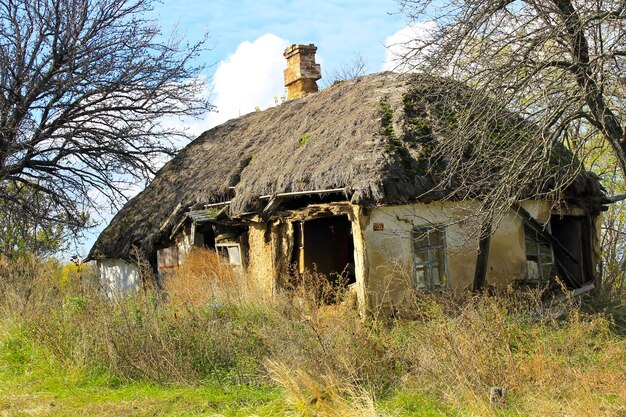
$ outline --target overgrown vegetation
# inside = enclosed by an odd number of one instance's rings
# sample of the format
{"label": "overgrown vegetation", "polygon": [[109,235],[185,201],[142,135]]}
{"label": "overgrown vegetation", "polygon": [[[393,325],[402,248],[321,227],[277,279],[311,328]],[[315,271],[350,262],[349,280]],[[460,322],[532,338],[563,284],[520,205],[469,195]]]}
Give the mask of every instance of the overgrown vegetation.
{"label": "overgrown vegetation", "polygon": [[[608,210],[602,214],[602,233],[601,237],[602,257],[602,267],[604,271],[603,287],[607,293],[620,294],[626,292],[626,210],[624,210],[624,202],[608,205]],[[626,182],[620,172],[614,157],[607,149],[610,145],[598,136],[588,141],[585,158],[589,169],[598,174],[607,196],[618,196],[626,194]]]}
{"label": "overgrown vegetation", "polygon": [[[381,100],[380,105],[381,119],[382,133],[388,142],[387,149],[390,153],[396,155],[401,162],[403,167],[409,176],[413,176],[420,171],[417,170],[410,153],[401,139],[395,133],[393,124],[394,114],[394,110],[390,103]],[[422,169],[421,173],[426,173]]]}
{"label": "overgrown vegetation", "polygon": [[[412,319],[374,317],[363,321],[350,303],[321,307],[312,288],[298,287],[269,301],[260,298],[258,289],[216,259],[212,252],[192,252],[183,267],[165,283],[169,296],[148,287],[135,295],[106,300],[97,289],[88,270],[66,271],[64,280],[57,264],[32,260],[0,264],[0,414],[27,415],[36,408],[52,415],[201,415],[372,416],[535,415],[620,416],[626,412],[626,334],[617,308],[591,313],[571,302],[551,306],[536,292],[489,295],[416,294],[412,303]],[[508,409],[498,410],[490,408],[488,390],[493,385],[507,388]],[[612,306],[623,304],[623,299],[614,299]]]}

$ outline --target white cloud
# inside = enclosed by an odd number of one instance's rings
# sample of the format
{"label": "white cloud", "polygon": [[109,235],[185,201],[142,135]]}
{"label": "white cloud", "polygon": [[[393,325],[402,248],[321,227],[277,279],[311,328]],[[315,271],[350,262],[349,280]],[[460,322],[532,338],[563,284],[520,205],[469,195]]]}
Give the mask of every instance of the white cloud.
{"label": "white cloud", "polygon": [[387,37],[385,41],[386,53],[382,69],[386,71],[396,71],[400,72],[412,70],[424,55],[412,53],[412,50],[418,46],[423,45],[424,41],[430,38],[437,27],[435,21],[424,21],[409,25],[401,29],[392,35]]}
{"label": "white cloud", "polygon": [[284,95],[283,69],[287,66],[283,54],[284,50],[290,42],[270,33],[262,36],[252,42],[245,41],[239,44],[235,52],[220,62],[212,80],[212,104],[216,106],[217,112],[211,112],[197,127],[201,131],[253,111],[257,108],[264,109],[274,104],[275,98],[279,98]]}
{"label": "white cloud", "polygon": [[[283,70],[286,66],[286,61],[283,57],[283,53],[289,42],[273,34],[268,33],[251,42],[247,41],[240,43],[234,52],[218,63],[216,71],[210,83],[205,79],[200,80],[206,82],[206,89],[201,94],[208,97],[215,110],[207,113],[205,117],[200,119],[194,119],[190,117],[165,117],[160,122],[163,128],[184,132],[190,137],[195,138],[205,131],[230,119],[238,117],[253,111],[257,108],[265,109],[271,106],[285,94],[283,75]],[[173,138],[173,145],[180,149],[189,142]],[[153,161],[158,168],[170,158]]]}

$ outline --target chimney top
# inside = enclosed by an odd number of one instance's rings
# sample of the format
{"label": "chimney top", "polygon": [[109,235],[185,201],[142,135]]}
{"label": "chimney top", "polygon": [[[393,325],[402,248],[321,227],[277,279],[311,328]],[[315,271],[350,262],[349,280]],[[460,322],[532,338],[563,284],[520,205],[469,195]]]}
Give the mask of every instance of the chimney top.
{"label": "chimney top", "polygon": [[321,79],[321,72],[320,65],[315,63],[315,54],[317,47],[313,44],[306,45],[300,44],[293,44],[285,49],[284,56],[287,60],[287,67],[284,71],[284,79],[287,90],[287,98],[290,99],[298,98],[318,91],[316,81]]}

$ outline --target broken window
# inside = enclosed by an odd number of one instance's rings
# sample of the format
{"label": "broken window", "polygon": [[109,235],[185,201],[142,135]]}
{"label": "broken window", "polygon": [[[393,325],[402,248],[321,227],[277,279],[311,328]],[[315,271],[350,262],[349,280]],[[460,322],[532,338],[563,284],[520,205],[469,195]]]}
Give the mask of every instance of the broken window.
{"label": "broken window", "polygon": [[427,226],[414,228],[412,232],[414,271],[414,280],[416,287],[420,289],[433,290],[447,288],[447,280],[445,250],[445,231],[443,226]]}
{"label": "broken window", "polygon": [[220,256],[230,264],[236,266],[242,265],[242,261],[240,245],[236,243],[220,243],[215,245],[216,251]]}
{"label": "broken window", "polygon": [[[554,276],[554,260],[551,242],[540,233],[529,225],[524,223],[526,254],[526,281],[532,283],[547,282],[550,278]],[[547,233],[549,233],[549,224],[546,228]]]}

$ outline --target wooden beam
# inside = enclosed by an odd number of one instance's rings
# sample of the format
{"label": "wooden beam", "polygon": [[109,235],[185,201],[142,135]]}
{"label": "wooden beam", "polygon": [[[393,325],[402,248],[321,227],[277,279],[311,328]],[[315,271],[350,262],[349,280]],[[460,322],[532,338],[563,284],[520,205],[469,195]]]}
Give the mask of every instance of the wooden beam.
{"label": "wooden beam", "polygon": [[182,208],[182,203],[178,203],[178,204],[170,215],[161,225],[159,231],[164,231],[165,229],[171,222]]}
{"label": "wooden beam", "polygon": [[305,255],[304,251],[305,249],[304,226],[304,221],[298,222],[299,232],[299,238],[297,243],[298,245],[298,274],[304,274],[305,270]]}
{"label": "wooden beam", "polygon": [[224,202],[223,202],[207,204],[204,205],[204,208],[208,208],[224,206],[231,204],[231,201],[226,201]]}
{"label": "wooden beam", "polygon": [[614,196],[608,197],[607,198],[610,203],[615,203],[620,202],[624,200],[626,200],[626,194],[622,194]]}
{"label": "wooden beam", "polygon": [[283,199],[278,196],[274,196],[276,197],[272,197],[266,206],[263,210],[263,215],[265,215],[269,214],[275,210],[281,203]]}
{"label": "wooden beam", "polygon": [[555,261],[558,266],[560,271],[564,276],[563,278],[564,278],[568,281],[573,285],[577,286],[582,284],[578,282],[577,281],[569,270],[566,265],[557,258],[555,256]]}
{"label": "wooden beam", "polygon": [[265,195],[258,197],[261,199],[268,199],[276,197],[282,197],[297,196],[317,194],[327,194],[345,192],[346,188],[338,188],[334,189],[327,189],[317,190],[305,191],[293,192],[279,193],[271,195]]}

